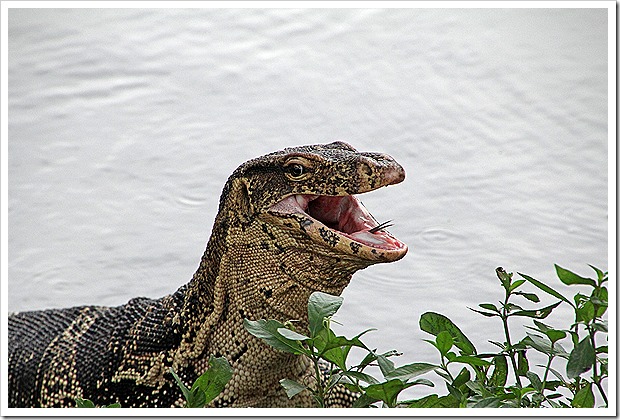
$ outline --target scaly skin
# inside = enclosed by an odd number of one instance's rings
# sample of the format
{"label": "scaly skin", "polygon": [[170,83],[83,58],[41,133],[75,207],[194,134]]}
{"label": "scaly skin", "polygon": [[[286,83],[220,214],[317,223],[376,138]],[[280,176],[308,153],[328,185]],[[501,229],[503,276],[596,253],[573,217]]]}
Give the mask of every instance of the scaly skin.
{"label": "scaly skin", "polygon": [[[396,261],[405,255],[407,247],[384,230],[367,232],[379,224],[351,196],[403,181],[405,172],[390,156],[376,153],[360,153],[345,143],[290,148],[245,162],[229,178],[223,190],[211,237],[199,266],[191,281],[172,294],[157,300],[138,298],[118,307],[85,307],[17,313],[9,317],[9,406],[16,407],[74,406],[76,397],[92,399],[98,405],[120,402],[123,407],[161,407],[182,406],[183,398],[168,369],[172,366],[185,383],[190,384],[207,369],[209,356],[226,356],[235,373],[223,392],[212,402],[211,406],[271,407],[314,406],[310,393],[303,392],[289,400],[278,381],[283,378],[312,382],[312,370],[308,358],[276,351],[251,335],[243,328],[243,319],[299,320],[299,329],[307,325],[307,299],[315,290],[338,295],[349,282],[353,273],[375,263]],[[352,397],[340,391],[328,401],[333,406],[351,405]]]}

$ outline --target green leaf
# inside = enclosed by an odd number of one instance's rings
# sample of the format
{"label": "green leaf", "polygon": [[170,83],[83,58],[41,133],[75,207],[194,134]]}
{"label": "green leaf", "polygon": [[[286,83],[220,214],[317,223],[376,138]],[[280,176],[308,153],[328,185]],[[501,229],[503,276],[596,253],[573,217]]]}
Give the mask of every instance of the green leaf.
{"label": "green leaf", "polygon": [[408,408],[430,408],[437,407],[437,405],[439,398],[437,394],[432,394],[416,400],[410,400],[406,402],[408,404]]}
{"label": "green leaf", "polygon": [[385,374],[385,379],[391,380],[392,379],[399,379],[404,382],[406,382],[410,379],[420,375],[430,372],[439,367],[435,365],[426,363],[413,363],[407,365],[401,366],[393,370],[386,375]]}
{"label": "green leaf", "polygon": [[336,364],[341,370],[346,370],[346,360],[352,347],[359,347],[371,352],[361,341],[359,337],[371,330],[366,330],[350,340],[343,336],[336,336],[332,330],[328,328],[320,331],[314,339],[314,346],[319,353],[319,356],[327,360]]}
{"label": "green leaf", "polygon": [[522,296],[528,300],[533,302],[536,303],[540,302],[540,300],[538,296],[536,294],[532,293],[518,292],[516,292],[513,294]]}
{"label": "green leaf", "polygon": [[524,309],[520,306],[512,303],[506,303],[506,304],[502,306],[509,312],[513,312],[517,310],[522,310]]}
{"label": "green leaf", "polygon": [[551,329],[553,329],[554,328],[541,322],[536,320],[533,320],[533,323],[537,326],[538,330],[539,331],[544,333],[545,332]]}
{"label": "green leaf", "polygon": [[600,287],[602,288],[597,288],[593,290],[591,297],[591,301],[596,304],[599,305],[607,306],[608,304],[608,289],[605,287]]}
{"label": "green leaf", "polygon": [[[200,389],[204,395],[205,401],[202,405],[203,406],[209,403],[219,395],[224,389],[226,385],[232,377],[233,373],[232,368],[225,357],[215,357],[211,356],[209,360],[209,367],[202,375],[197,378],[192,387],[191,391],[194,393],[196,389]],[[201,396],[199,392],[197,396]]]}
{"label": "green leaf", "polygon": [[511,285],[509,291],[511,292],[515,290],[523,284],[525,283],[525,280],[515,280]]}
{"label": "green leaf", "polygon": [[577,317],[577,321],[581,321],[587,323],[593,320],[596,314],[596,311],[593,303],[588,300],[580,307],[576,308]]}
{"label": "green leaf", "polygon": [[520,342],[523,344],[533,348],[547,355],[554,355],[565,357],[568,355],[563,347],[558,343],[552,343],[547,336],[543,337],[535,334],[525,333],[528,335]]}
{"label": "green leaf", "polygon": [[545,333],[552,343],[554,343],[566,337],[566,332],[559,330],[550,329],[546,331],[545,332]]}
{"label": "green leaf", "polygon": [[477,402],[473,407],[474,408],[499,408],[501,405],[501,399],[497,397],[493,396],[494,397],[490,397],[484,398]]}
{"label": "green leaf", "polygon": [[353,403],[352,407],[355,408],[362,408],[369,407],[374,403],[380,400],[378,399],[369,397],[366,393],[362,393],[357,400]]}
{"label": "green leaf", "polygon": [[415,400],[411,400],[406,402],[409,408],[459,408],[459,401],[455,399],[452,395],[448,395],[440,397],[436,394],[432,394],[425,397]]}
{"label": "green leaf", "polygon": [[566,332],[570,334],[573,345],[574,347],[579,341],[579,335],[577,332],[570,330],[565,330]]}
{"label": "green leaf", "polygon": [[377,379],[370,375],[362,372],[354,371],[343,371],[343,375],[349,378],[351,378],[364,382],[368,384],[378,384],[379,382]]}
{"label": "green leaf", "polygon": [[492,344],[493,344],[498,347],[502,350],[504,350],[506,349],[506,345],[502,343],[496,341],[490,340],[488,341]]}
{"label": "green leaf", "polygon": [[369,364],[377,360],[376,349],[373,350],[368,352],[368,353],[363,359],[357,367],[360,371],[361,370],[365,369]]}
{"label": "green leaf", "polygon": [[510,390],[517,398],[519,400],[523,399],[526,395],[537,391],[534,388],[530,387],[521,388],[514,386],[513,386],[509,388]]}
{"label": "green leaf", "polygon": [[572,407],[581,408],[593,408],[595,403],[594,399],[594,395],[592,391],[592,383],[588,382],[584,387],[579,390],[573,399],[571,403]]}
{"label": "green leaf", "polygon": [[207,401],[206,396],[203,390],[199,388],[192,388],[190,394],[189,398],[188,398],[186,403],[186,407],[191,408],[202,408],[206,405]]}
{"label": "green leaf", "polygon": [[472,366],[490,366],[492,363],[474,356],[464,355],[466,356],[458,356],[452,359],[450,362],[459,362],[468,364]]}
{"label": "green leaf", "polygon": [[287,379],[281,379],[279,382],[284,389],[289,399],[293,397],[308,388],[307,387],[293,380]]}
{"label": "green leaf", "polygon": [[496,313],[482,311],[468,307],[471,311],[475,312],[487,317],[496,317],[500,315]]}
{"label": "green leaf", "polygon": [[576,293],[573,298],[577,306],[582,306],[585,302],[589,300],[590,299],[586,296],[580,293]]}
{"label": "green leaf", "polygon": [[524,310],[516,311],[510,315],[517,316],[523,316],[538,319],[543,319],[547,317],[561,302],[560,300],[554,304],[550,305],[546,307],[535,310]]}
{"label": "green leaf", "polygon": [[552,352],[551,343],[546,337],[544,338],[535,334],[531,334],[527,333],[527,337],[522,340],[522,343],[539,351],[545,354],[551,354]]}
{"label": "green leaf", "polygon": [[480,382],[477,380],[472,380],[474,381],[470,381],[465,384],[467,388],[468,388],[476,394],[481,397],[484,398],[492,396],[491,392]]}
{"label": "green leaf", "polygon": [[603,271],[592,265],[588,264],[596,273],[597,274],[598,284],[600,285],[605,281],[607,280],[607,273]]}
{"label": "green leaf", "polygon": [[381,371],[384,376],[385,377],[395,370],[395,367],[393,362],[388,359],[385,355],[378,355],[377,360],[378,363]]}
{"label": "green leaf", "polygon": [[589,335],[587,336],[575,346],[569,357],[566,369],[567,376],[570,378],[577,378],[582,374],[590,370],[596,361],[596,354],[594,349],[592,346]]}
{"label": "green leaf", "polygon": [[192,395],[191,392],[178,376],[172,367],[171,366],[169,370],[181,390],[186,401],[189,401]]}
{"label": "green leaf", "polygon": [[566,383],[566,381],[561,374],[561,373],[556,370],[556,369],[549,367],[549,371],[551,371],[553,375],[561,381],[559,382]]}
{"label": "green leaf", "polygon": [[[554,328],[544,324],[544,323],[534,320],[533,320],[539,331],[545,334],[550,340],[553,343],[561,339],[565,338],[567,334],[566,331],[558,330],[554,329]],[[530,326],[526,328],[531,328]]]}
{"label": "green leaf", "polygon": [[526,373],[529,369],[529,364],[528,360],[526,356],[526,350],[521,350],[517,352],[517,363],[518,361],[517,374],[520,376],[525,376]]}
{"label": "green leaf", "polygon": [[471,379],[471,374],[469,370],[465,367],[463,367],[452,383],[452,387],[458,388],[460,387],[466,383]]}
{"label": "green leaf", "polygon": [[526,374],[526,376],[530,381],[531,386],[535,389],[540,392],[542,392],[542,382],[538,375],[535,372],[529,371]]}
{"label": "green leaf", "polygon": [[303,341],[308,339],[310,338],[302,334],[300,334],[287,328],[278,328],[276,331],[284,337],[291,340],[298,341]]}
{"label": "green leaf", "polygon": [[255,321],[244,319],[244,326],[248,332],[258,338],[259,338],[269,345],[279,350],[295,354],[308,354],[308,352],[299,342],[287,338],[281,335],[277,330],[284,327],[284,325],[277,321],[260,319]]}
{"label": "green leaf", "polygon": [[500,387],[504,387],[507,381],[508,371],[508,367],[506,357],[502,355],[498,355],[493,358],[494,369],[490,379],[490,383],[495,386]]}
{"label": "green leaf", "polygon": [[452,337],[450,333],[446,331],[441,331],[436,337],[436,348],[440,351],[441,355],[445,355],[452,347],[454,342]]}
{"label": "green leaf", "polygon": [[340,347],[336,347],[328,350],[322,353],[321,357],[326,360],[333,363],[342,370],[346,370],[346,360],[350,347],[346,348]]}
{"label": "green leaf", "polygon": [[458,389],[454,387],[448,383],[446,383],[446,387],[448,390],[451,396],[453,396],[456,400],[460,401],[459,402],[463,400],[463,393]]}
{"label": "green leaf", "polygon": [[103,407],[105,408],[121,408],[121,404],[117,402],[118,403],[113,403],[106,406]]}
{"label": "green leaf", "polygon": [[414,385],[424,385],[430,387],[434,387],[435,385],[433,382],[425,378],[419,378],[407,383],[407,386]]}
{"label": "green leaf", "polygon": [[450,333],[454,341],[454,345],[460,349],[465,355],[472,355],[476,353],[476,350],[474,346],[471,342],[452,321],[443,315],[432,312],[425,312],[420,318],[419,324],[421,329],[426,332],[436,336],[442,331],[446,331]]}
{"label": "green leaf", "polygon": [[321,292],[313,292],[310,296],[308,302],[308,312],[309,328],[311,336],[314,337],[320,330],[324,328],[323,321],[324,323],[324,318],[330,317],[335,314],[342,304],[343,300],[342,296],[335,296]]}
{"label": "green leaf", "polygon": [[494,312],[499,313],[499,311],[497,307],[494,304],[490,303],[483,303],[478,306],[484,309],[490,310]]}
{"label": "green leaf", "polygon": [[370,385],[364,389],[365,393],[368,397],[382,401],[389,407],[393,407],[396,406],[398,394],[403,390],[411,386],[415,385],[415,383],[405,383],[398,379],[393,379],[386,382],[378,384]]}
{"label": "green leaf", "polygon": [[545,292],[569,304],[574,308],[576,306],[561,294],[545,284],[531,277],[521,273],[517,273],[521,276],[526,280]]}
{"label": "green leaf", "polygon": [[95,408],[95,404],[90,400],[89,399],[75,398],[77,408]]}
{"label": "green leaf", "polygon": [[596,353],[599,354],[603,353],[606,354],[608,353],[608,346],[606,345],[602,346],[600,346],[596,348]]}
{"label": "green leaf", "polygon": [[[556,380],[547,380],[545,384],[545,389],[550,390],[556,390],[558,387],[563,385],[564,384],[560,381]],[[546,366],[541,365],[537,365],[540,367],[545,368]],[[546,397],[551,398],[551,395],[549,395]],[[556,394],[551,394],[553,395],[555,395]],[[561,393],[560,396],[562,396]]]}
{"label": "green leaf", "polygon": [[595,280],[589,278],[585,278],[578,275],[574,273],[555,264],[555,268],[558,276],[563,283],[567,285],[579,284],[584,285],[588,285],[594,287],[597,285]]}

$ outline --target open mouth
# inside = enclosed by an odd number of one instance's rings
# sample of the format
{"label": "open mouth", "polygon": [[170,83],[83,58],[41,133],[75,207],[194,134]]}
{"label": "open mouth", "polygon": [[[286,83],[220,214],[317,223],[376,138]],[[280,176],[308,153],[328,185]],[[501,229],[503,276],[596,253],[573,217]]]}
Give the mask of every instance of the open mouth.
{"label": "open mouth", "polygon": [[[322,196],[303,194],[296,194],[285,198],[270,208],[273,213],[302,215],[308,220],[304,230],[311,236],[316,236],[331,246],[343,249],[350,253],[357,254],[363,256],[369,256],[373,259],[380,259],[392,261],[402,258],[407,252],[407,246],[384,229],[366,209],[354,195],[334,196]],[[320,226],[312,226],[316,224]]]}

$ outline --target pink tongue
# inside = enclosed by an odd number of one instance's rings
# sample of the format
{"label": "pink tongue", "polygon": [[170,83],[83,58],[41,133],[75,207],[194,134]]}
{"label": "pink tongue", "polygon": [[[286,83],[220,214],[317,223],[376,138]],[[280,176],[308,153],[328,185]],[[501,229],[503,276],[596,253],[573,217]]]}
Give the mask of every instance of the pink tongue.
{"label": "pink tongue", "polygon": [[329,227],[337,230],[352,240],[377,248],[392,249],[403,249],[405,245],[387,232],[380,230],[374,233],[368,232],[378,224],[356,197],[352,196],[339,197],[303,195],[299,194],[287,197],[272,207],[272,211],[284,213],[295,213],[307,211],[310,216],[315,218]]}
{"label": "pink tongue", "polygon": [[376,225],[372,217],[354,196],[336,197],[322,196],[308,203],[308,211],[310,215],[314,215],[324,223],[342,232],[349,234],[368,231]]}

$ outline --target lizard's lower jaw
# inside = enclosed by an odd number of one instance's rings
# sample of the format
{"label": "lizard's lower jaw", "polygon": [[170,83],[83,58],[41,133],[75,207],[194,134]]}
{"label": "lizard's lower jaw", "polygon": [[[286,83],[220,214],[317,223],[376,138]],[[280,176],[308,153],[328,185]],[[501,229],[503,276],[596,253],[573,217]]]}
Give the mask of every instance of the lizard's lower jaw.
{"label": "lizard's lower jaw", "polygon": [[335,196],[321,196],[302,194],[296,194],[285,198],[270,208],[270,213],[284,215],[294,215],[300,222],[300,226],[314,241],[339,251],[356,257],[375,262],[388,262],[395,261],[403,257],[407,252],[407,246],[384,229],[376,229],[379,224],[354,195]]}

